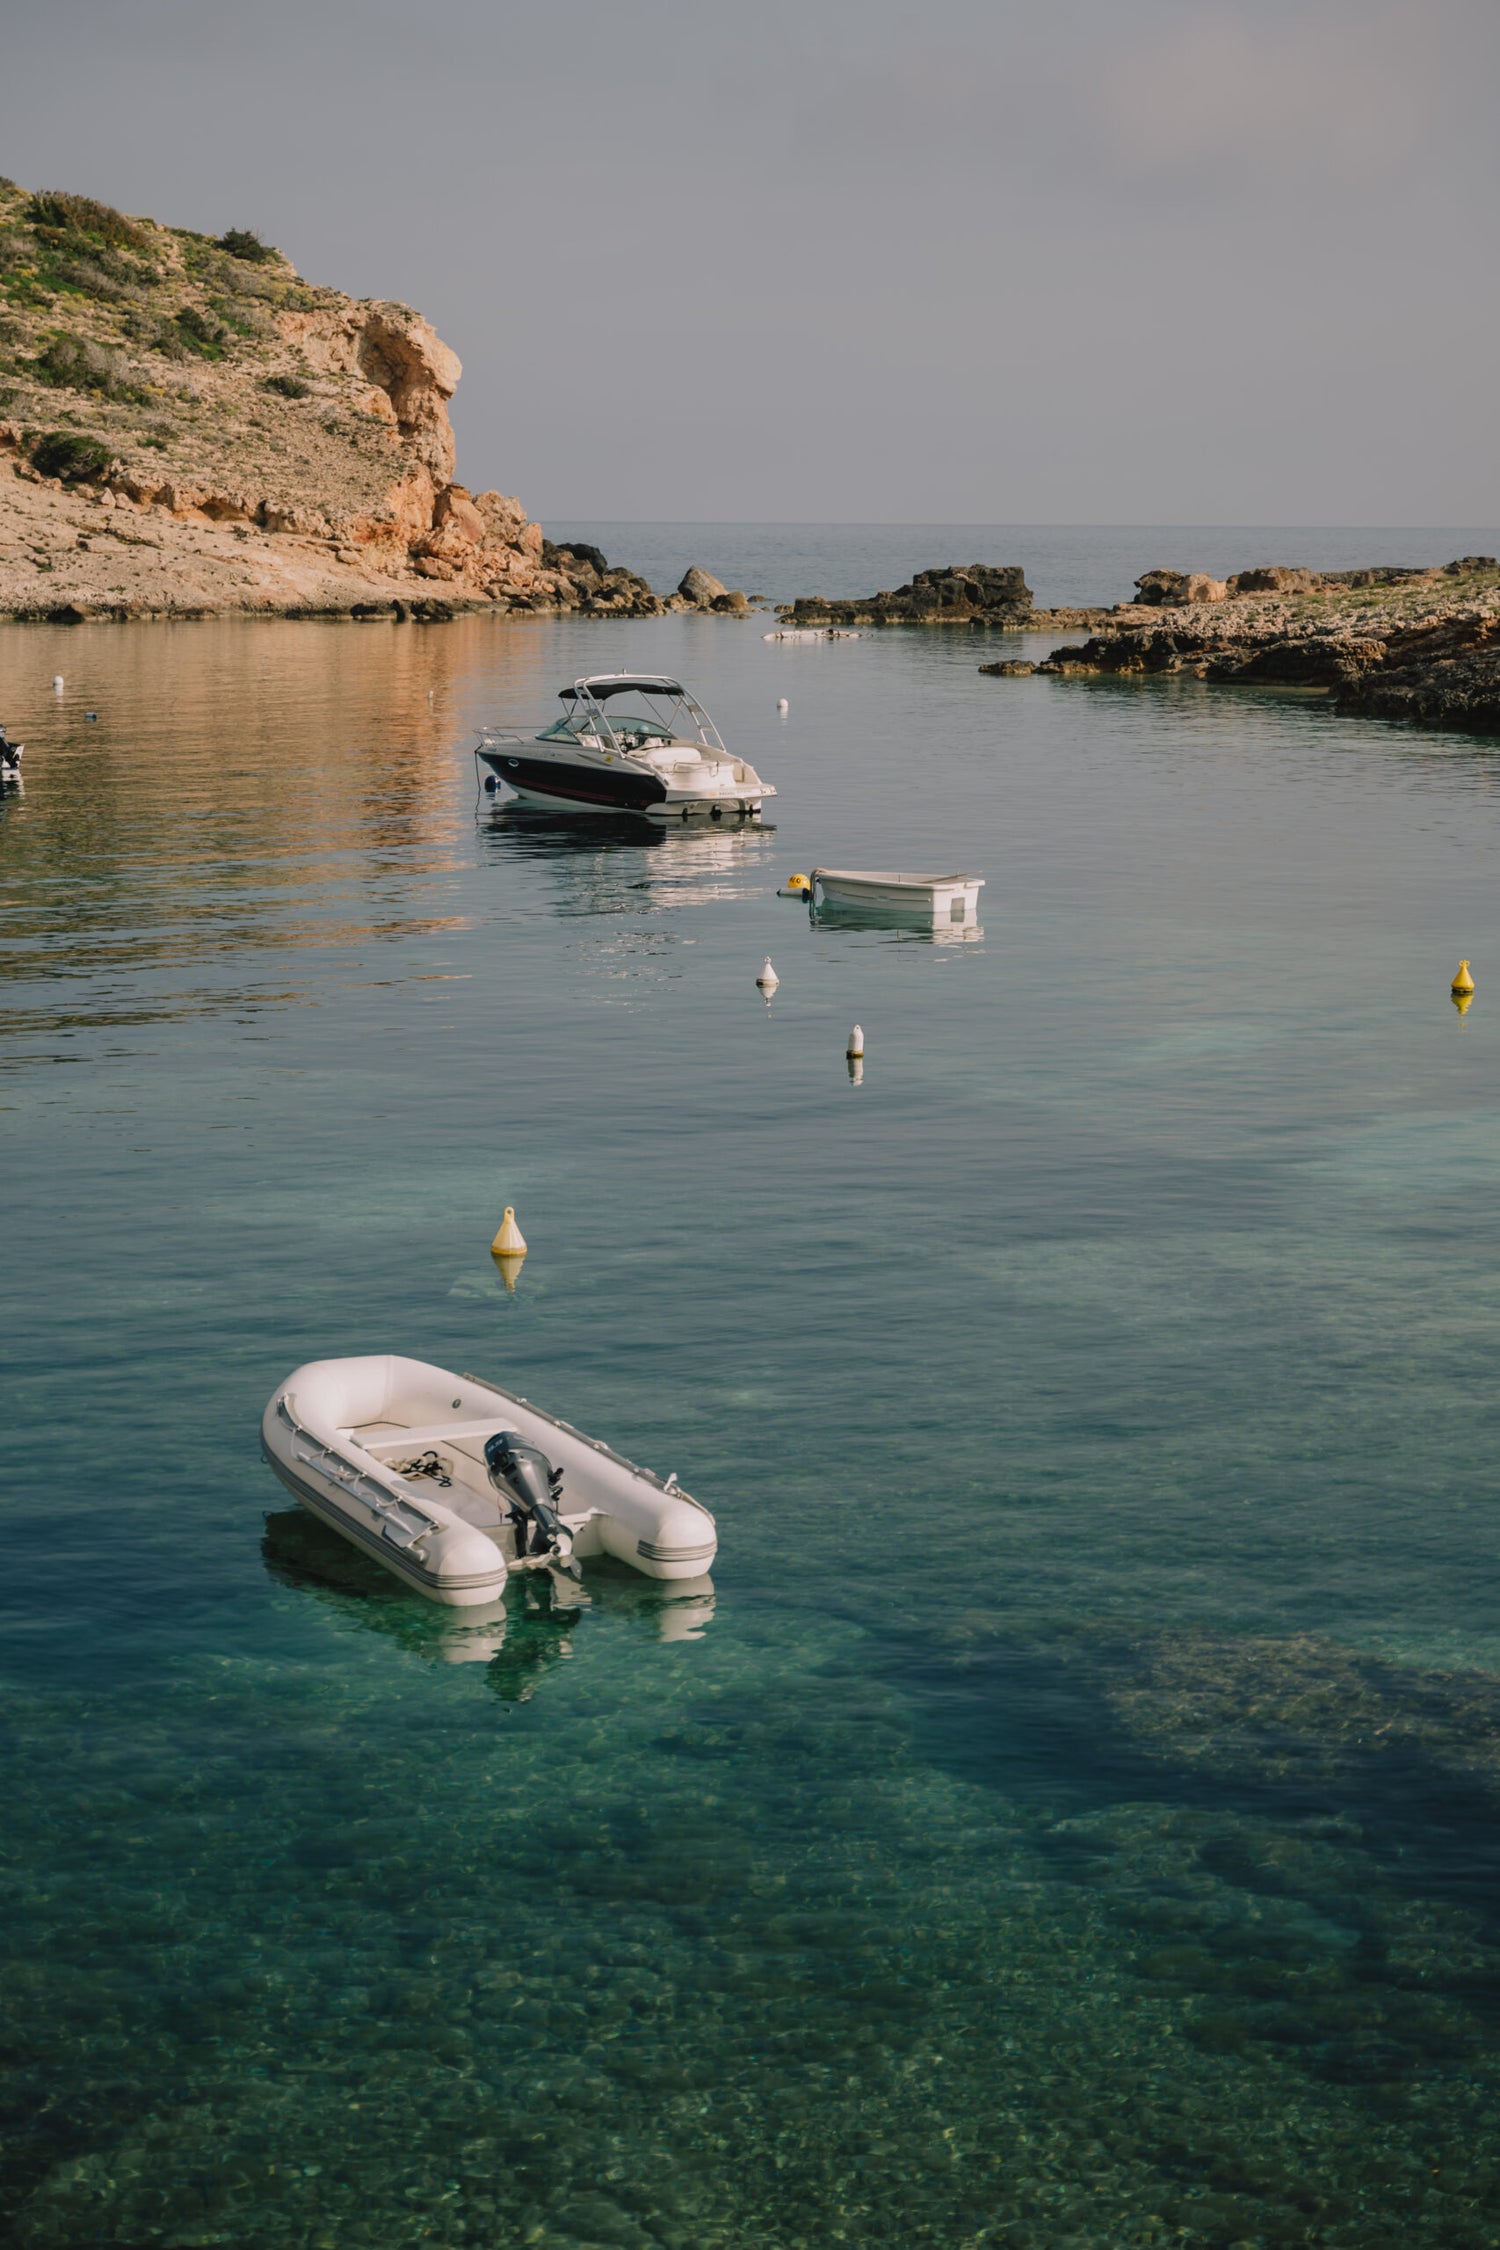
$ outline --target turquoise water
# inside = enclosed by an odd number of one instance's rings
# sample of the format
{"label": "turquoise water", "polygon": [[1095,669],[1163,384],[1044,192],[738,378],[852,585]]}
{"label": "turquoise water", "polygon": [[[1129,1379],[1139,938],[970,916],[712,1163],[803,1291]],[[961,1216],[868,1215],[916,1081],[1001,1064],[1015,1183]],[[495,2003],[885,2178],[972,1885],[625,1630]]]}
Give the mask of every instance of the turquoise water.
{"label": "turquoise water", "polygon": [[[4,1417],[7,1974],[0,1983],[1,2198],[23,2250],[109,2244],[823,2250],[825,2245],[1489,2245],[1500,2241],[1496,1419],[1489,1378],[1500,1305],[1494,914],[1500,817],[1493,747],[1335,719],[1318,699],[1159,683],[980,679],[984,635],[767,646],[755,626],[677,620],[7,629],[3,713],[29,742],[26,795],[1,811]],[[391,1348],[497,1378],[682,1481],[720,1517],[713,1603],[594,1571],[576,1611],[515,1588],[503,1618],[469,1626],[408,1596],[292,1509],[256,1453],[265,1396],[304,1357]],[[534,716],[578,670],[678,670],[779,789],[773,834],[647,832],[491,812],[475,801],[471,725]],[[812,926],[776,885],[818,861],[982,869],[982,939]],[[532,1244],[513,1295],[486,1250],[507,1201]],[[1462,953],[1480,990],[1461,1019],[1446,988]],[[843,1061],[854,1019],[868,1039],[860,1085]],[[768,1009],[753,980],[768,950],[783,981]]]}

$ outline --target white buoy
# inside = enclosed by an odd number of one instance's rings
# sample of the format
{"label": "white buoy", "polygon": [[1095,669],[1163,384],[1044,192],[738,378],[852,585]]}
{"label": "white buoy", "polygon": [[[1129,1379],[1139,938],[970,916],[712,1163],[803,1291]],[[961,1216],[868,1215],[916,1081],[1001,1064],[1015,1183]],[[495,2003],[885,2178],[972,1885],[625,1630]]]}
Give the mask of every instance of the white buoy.
{"label": "white buoy", "polygon": [[765,991],[774,990],[779,984],[780,980],[768,955],[764,960],[762,969],[756,980],[758,987]]}
{"label": "white buoy", "polygon": [[857,1022],[850,1031],[845,1054],[851,1059],[863,1058],[864,1052],[864,1034],[861,1026]]}
{"label": "white buoy", "polygon": [[777,708],[780,713],[786,713],[789,709],[789,700],[782,696],[777,703]]}
{"label": "white buoy", "polygon": [[52,682],[54,692],[59,693],[63,693],[65,684],[63,675],[55,675]]}
{"label": "white buoy", "polygon": [[526,1241],[516,1221],[514,1207],[506,1206],[503,1212],[502,1222],[492,1242],[492,1252],[497,1255],[512,1255],[525,1256],[527,1249]]}

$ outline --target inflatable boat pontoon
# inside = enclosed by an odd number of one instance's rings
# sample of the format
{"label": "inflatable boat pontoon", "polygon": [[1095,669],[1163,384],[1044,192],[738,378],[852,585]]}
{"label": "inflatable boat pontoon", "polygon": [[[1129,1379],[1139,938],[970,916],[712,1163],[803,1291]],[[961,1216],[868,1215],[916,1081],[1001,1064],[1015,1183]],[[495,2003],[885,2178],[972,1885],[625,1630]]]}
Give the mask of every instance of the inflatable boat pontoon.
{"label": "inflatable boat pontoon", "polygon": [[700,1580],[712,1564],[717,1543],[713,1516],[678,1488],[497,1385],[392,1354],[308,1363],[277,1388],[262,1418],[262,1451],[281,1481],[310,1512],[428,1598],[447,1606],[472,1607],[495,1601],[513,1568],[576,1571],[578,1562],[607,1555],[656,1580]]}
{"label": "inflatable boat pontoon", "polygon": [[812,870],[810,903],[816,907],[849,907],[908,916],[937,923],[971,924],[977,921],[979,888],[984,887],[985,878],[971,873],[932,874],[865,870],[839,870],[817,867]]}

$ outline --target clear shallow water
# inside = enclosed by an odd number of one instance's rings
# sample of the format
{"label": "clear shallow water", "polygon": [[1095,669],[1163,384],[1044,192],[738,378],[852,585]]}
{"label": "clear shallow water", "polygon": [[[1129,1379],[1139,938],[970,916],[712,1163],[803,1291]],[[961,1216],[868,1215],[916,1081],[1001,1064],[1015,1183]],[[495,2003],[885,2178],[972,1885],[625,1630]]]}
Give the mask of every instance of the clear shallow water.
{"label": "clear shallow water", "polygon": [[[0,650],[29,785],[0,815],[5,1173],[6,1976],[0,1987],[5,2206],[20,2244],[656,2245],[1494,2243],[1497,2204],[1495,1446],[1497,1052],[1485,970],[1500,833],[1493,750],[1333,719],[1318,700],[1158,683],[982,680],[983,635],[777,648],[745,625],[676,621],[10,629]],[[721,1518],[715,1613],[678,1610],[633,1578],[593,1576],[586,1610],[553,1615],[515,1591],[501,1625],[467,1629],[399,1592],[290,1509],[255,1453],[259,1407],[300,1358],[391,1347],[497,1376],[687,1483]],[[534,714],[575,671],[628,665],[681,671],[780,790],[774,835],[654,834],[476,813],[469,727]],[[776,884],[820,859],[983,868],[983,941],[813,928]],[[507,1200],[533,1245],[513,1296],[485,1250]],[[1445,989],[1461,952],[1481,989],[1461,1021]],[[768,1011],[752,980],[769,949],[784,981]],[[842,1059],[856,1017],[869,1043],[860,1087]]]}

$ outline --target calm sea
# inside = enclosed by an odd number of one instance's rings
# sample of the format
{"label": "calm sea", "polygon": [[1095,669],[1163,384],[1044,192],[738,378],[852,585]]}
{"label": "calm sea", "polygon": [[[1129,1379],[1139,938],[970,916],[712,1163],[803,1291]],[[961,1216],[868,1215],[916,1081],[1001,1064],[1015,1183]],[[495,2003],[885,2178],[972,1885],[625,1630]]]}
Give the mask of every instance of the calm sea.
{"label": "calm sea", "polygon": [[[240,2250],[779,2250],[1279,2245],[1479,2250],[1500,2240],[1500,1628],[1495,1605],[1500,1424],[1489,1386],[1500,1326],[1500,745],[1341,720],[1319,698],[1164,682],[981,678],[1015,639],[899,632],[816,646],[766,644],[756,623],[675,619],[5,628],[0,713],[28,743],[25,793],[0,810],[4,1671],[0,2228],[26,2250],[229,2244]],[[576,1610],[516,1587],[504,1623],[477,1629],[402,1592],[293,1509],[257,1456],[264,1399],[305,1358],[390,1349],[496,1378],[685,1483],[720,1519],[713,1600],[595,1571]],[[578,672],[628,667],[682,675],[779,791],[766,833],[671,833],[490,810],[468,756],[475,722],[540,718]],[[1148,534],[569,526],[667,583],[692,559],[755,591],[866,591],[943,560],[1021,561],[1044,600],[1111,598],[1148,564],[1428,559],[1500,547],[1483,532]],[[776,886],[816,862],[981,870],[982,937],[816,926]],[[506,1202],[532,1245],[513,1295],[486,1250]],[[1447,990],[1461,955],[1479,984],[1462,1017]],[[853,1021],[867,1034],[862,1084],[843,1061]]]}

